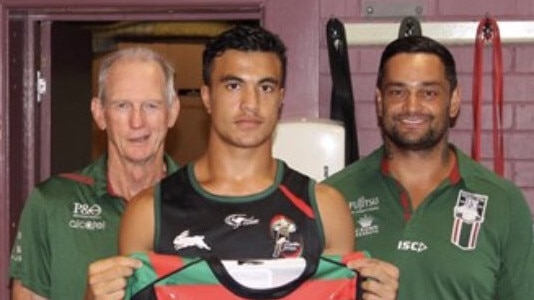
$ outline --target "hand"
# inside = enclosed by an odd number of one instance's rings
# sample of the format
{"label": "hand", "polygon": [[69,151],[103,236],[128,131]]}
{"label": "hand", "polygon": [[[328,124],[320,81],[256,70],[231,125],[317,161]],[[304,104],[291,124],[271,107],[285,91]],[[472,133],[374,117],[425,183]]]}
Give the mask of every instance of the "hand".
{"label": "hand", "polygon": [[141,267],[142,263],[135,259],[129,257],[119,256],[109,258],[96,261],[90,264],[88,271],[88,283],[86,291],[85,300],[106,300],[123,299],[125,295],[125,289],[127,285],[127,280],[137,268]]}
{"label": "hand", "polygon": [[347,265],[351,268],[357,270],[362,277],[367,278],[363,282],[361,287],[363,290],[363,300],[395,300],[397,293],[399,281],[399,271],[397,267],[389,263],[371,258],[363,258],[351,261]]}

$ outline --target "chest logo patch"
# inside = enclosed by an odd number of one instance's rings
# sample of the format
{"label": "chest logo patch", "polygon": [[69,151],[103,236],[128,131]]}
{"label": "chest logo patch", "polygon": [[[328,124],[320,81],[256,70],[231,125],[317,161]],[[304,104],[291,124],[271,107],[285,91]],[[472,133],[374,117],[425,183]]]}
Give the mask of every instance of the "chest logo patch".
{"label": "chest logo patch", "polygon": [[200,249],[211,250],[211,247],[208,246],[204,240],[205,236],[203,235],[190,236],[189,233],[190,234],[189,230],[184,230],[183,232],[176,236],[173,242],[175,250],[179,250],[185,248],[192,247],[196,247]]}
{"label": "chest logo patch", "polygon": [[270,226],[271,230],[271,234],[275,241],[275,245],[272,256],[273,258],[286,257],[295,257],[300,255],[301,249],[301,243],[297,241],[293,240],[294,234],[297,230],[297,227],[293,220],[281,215],[276,215],[271,221]]}
{"label": "chest logo patch", "polygon": [[102,218],[102,209],[99,205],[95,204],[89,205],[91,204],[75,202],[72,209],[72,216],[68,223],[69,227],[76,230],[84,230],[93,231],[104,230],[106,227],[106,222]]}
{"label": "chest logo patch", "polygon": [[358,226],[356,226],[355,232],[355,236],[358,237],[362,237],[379,233],[379,226],[375,224],[375,219],[372,215],[365,214],[357,219],[357,222]]}
{"label": "chest logo patch", "polygon": [[232,215],[228,215],[225,219],[225,223],[234,229],[236,229],[240,227],[252,225],[255,225],[259,223],[259,220],[255,218],[252,216],[249,217],[245,214],[230,214]]}
{"label": "chest logo patch", "polygon": [[487,195],[478,194],[460,190],[458,196],[456,204],[453,211],[454,220],[451,235],[451,242],[462,250],[472,250],[476,249],[480,229],[484,220],[488,199]]}
{"label": "chest logo patch", "polygon": [[367,198],[363,196],[360,196],[357,200],[348,202],[349,208],[354,216],[354,214],[361,214],[370,212],[375,211],[380,209],[380,200],[378,196],[370,197]]}

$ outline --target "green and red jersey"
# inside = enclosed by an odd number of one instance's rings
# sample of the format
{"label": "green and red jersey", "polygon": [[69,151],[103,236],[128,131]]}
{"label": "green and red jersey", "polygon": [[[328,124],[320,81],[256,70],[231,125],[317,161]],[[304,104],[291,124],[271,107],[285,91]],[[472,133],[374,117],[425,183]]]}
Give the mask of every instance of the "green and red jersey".
{"label": "green and red jersey", "polygon": [[[135,271],[128,281],[125,299],[138,300],[156,299],[161,300],[181,299],[196,300],[212,299],[225,300],[250,299],[278,299],[291,300],[314,299],[357,299],[358,293],[358,277],[355,271],[345,266],[346,262],[363,257],[364,253],[358,252],[343,256],[323,256],[317,259],[307,261],[302,273],[277,286],[260,288],[247,286],[233,277],[244,271],[237,269],[230,270],[211,259],[206,259],[191,257],[182,257],[175,255],[151,253],[136,253],[131,256],[142,261],[144,265]],[[270,260],[256,260],[238,264],[238,268],[248,269],[248,277],[256,277],[251,281],[257,281],[258,276],[273,277],[265,274],[274,270],[263,265],[270,265]],[[281,263],[289,258],[284,258],[277,261]],[[251,269],[258,275],[251,275]],[[280,274],[274,277],[284,277]],[[254,264],[249,267],[247,263]]]}

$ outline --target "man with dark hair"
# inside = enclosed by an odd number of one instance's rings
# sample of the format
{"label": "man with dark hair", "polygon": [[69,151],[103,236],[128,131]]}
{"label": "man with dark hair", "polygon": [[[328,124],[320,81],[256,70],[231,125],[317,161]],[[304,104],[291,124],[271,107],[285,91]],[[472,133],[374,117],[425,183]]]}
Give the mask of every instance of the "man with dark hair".
{"label": "man with dark hair", "polygon": [[406,37],[394,41],[385,48],[381,58],[376,89],[377,114],[385,144],[365,158],[347,167],[323,182],[341,191],[349,203],[356,226],[355,237],[358,249],[366,249],[376,257],[397,265],[400,270],[399,299],[408,300],[447,299],[496,299],[519,300],[534,299],[534,290],[531,282],[534,277],[534,253],[531,214],[523,196],[518,188],[471,159],[448,141],[449,130],[460,109],[460,90],[457,83],[454,59],[446,47],[428,37]]}
{"label": "man with dark hair", "polygon": [[231,49],[246,52],[253,51],[266,52],[270,52],[276,55],[281,65],[282,74],[281,83],[281,87],[285,87],[285,83],[287,68],[286,46],[277,36],[273,35],[269,32],[264,30],[260,27],[248,26],[239,26],[237,30],[231,30],[222,35],[217,39],[213,39],[205,49],[203,55],[202,77],[205,85],[209,86],[211,83],[211,72],[213,67],[214,59],[223,54],[224,51]]}
{"label": "man with dark hair", "polygon": [[13,299],[46,299],[63,300],[82,299],[85,291],[88,265],[93,261],[118,254],[117,243],[120,219],[127,201],[140,191],[158,182],[163,176],[176,170],[177,166],[170,157],[164,156],[164,142],[168,129],[174,125],[179,112],[179,105],[174,86],[174,69],[162,56],[146,48],[128,48],[114,52],[103,60],[98,75],[98,95],[91,101],[91,112],[98,127],[107,132],[107,153],[80,171],[54,176],[36,186],[26,203],[21,218],[11,258],[11,275],[13,279]]}
{"label": "man with dark hair", "polygon": [[[208,148],[201,157],[163,180],[153,188],[145,190],[129,204],[121,224],[120,252],[125,255],[141,251],[151,251],[188,257],[216,257],[220,259],[263,259],[301,256],[318,257],[322,254],[346,254],[353,251],[353,224],[346,202],[336,190],[325,185],[316,183],[308,177],[297,172],[272,156],[272,137],[283,101],[286,66],[285,46],[277,36],[260,27],[239,26],[220,35],[207,44],[204,54],[204,84],[201,88],[201,98],[211,118]],[[379,299],[395,299],[398,273],[394,266],[381,262],[365,259],[360,264],[363,276],[376,278],[373,284],[365,286],[365,292]],[[236,228],[234,222],[230,222],[237,215],[247,221]],[[114,289],[95,291],[94,295],[102,295]]]}

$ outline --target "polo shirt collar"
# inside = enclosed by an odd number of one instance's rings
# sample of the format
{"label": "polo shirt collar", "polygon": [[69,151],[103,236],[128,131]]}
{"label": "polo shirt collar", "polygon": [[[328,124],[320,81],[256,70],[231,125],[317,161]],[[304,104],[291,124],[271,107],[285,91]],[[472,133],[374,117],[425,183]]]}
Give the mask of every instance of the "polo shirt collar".
{"label": "polo shirt collar", "polygon": [[[106,194],[108,194],[114,197],[118,197],[114,192],[111,186],[108,181],[107,171],[108,171],[107,165],[108,155],[104,154],[95,161],[93,165],[94,169],[93,175],[95,182],[95,188],[99,196]],[[169,154],[164,154],[164,159],[166,167],[166,172],[167,176],[173,173],[178,170],[179,166],[172,158]]]}
{"label": "polo shirt collar", "polygon": [[[466,159],[470,159],[466,155],[459,150],[455,145],[449,144],[454,153],[456,157],[456,162],[453,167],[453,168],[448,176],[448,178],[452,185],[455,185],[459,183],[461,179],[463,179],[462,175],[460,170],[466,170],[461,166],[466,164]],[[382,145],[380,149],[381,153],[381,163],[380,167],[381,171],[384,176],[391,176],[390,166],[386,157],[385,145]]]}

